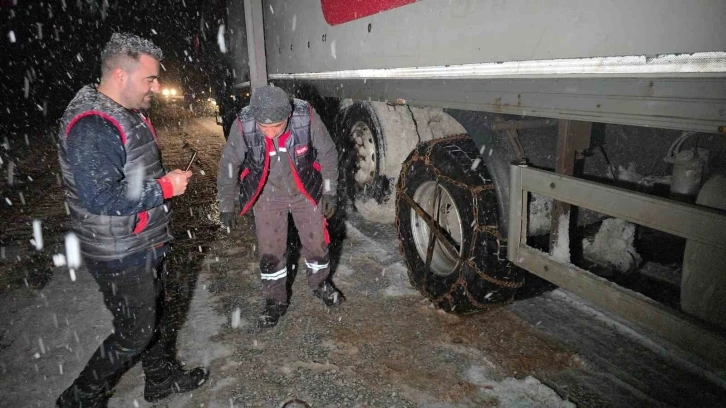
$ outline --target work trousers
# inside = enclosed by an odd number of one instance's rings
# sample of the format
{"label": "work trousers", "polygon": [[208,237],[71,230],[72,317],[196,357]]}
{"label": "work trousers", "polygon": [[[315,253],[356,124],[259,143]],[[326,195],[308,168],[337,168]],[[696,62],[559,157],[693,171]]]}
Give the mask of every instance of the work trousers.
{"label": "work trousers", "polygon": [[329,239],[327,229],[327,222],[321,212],[320,208],[301,195],[292,199],[288,197],[266,197],[262,195],[254,207],[255,224],[259,250],[261,255],[260,263],[263,297],[285,303],[287,299],[287,252],[288,212],[292,215],[294,223],[298,231],[301,243],[301,254],[305,260],[308,284],[311,289],[316,289],[328,278],[330,271],[328,248]]}
{"label": "work trousers", "polygon": [[114,332],[105,339],[92,356],[75,382],[80,388],[96,389],[102,385],[112,389],[120,377],[140,358],[147,378],[158,377],[157,372],[166,370],[164,362],[175,360],[175,351],[176,335],[164,328],[170,326],[169,313],[165,313],[165,306],[163,289],[166,276],[166,264],[164,255],[158,257],[150,251],[141,265],[121,265],[117,262],[102,262],[86,261],[87,267],[99,286],[106,306],[113,316]]}

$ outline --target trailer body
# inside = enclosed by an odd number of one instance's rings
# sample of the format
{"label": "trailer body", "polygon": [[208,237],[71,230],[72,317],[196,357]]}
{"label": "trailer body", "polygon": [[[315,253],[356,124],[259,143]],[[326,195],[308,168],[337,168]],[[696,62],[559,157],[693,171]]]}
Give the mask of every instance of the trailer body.
{"label": "trailer body", "polygon": [[[440,2],[421,1],[335,25],[326,22],[325,4],[346,2],[309,0],[299,2],[265,1],[264,14],[267,64],[270,80],[300,80],[314,85],[323,96],[394,101],[403,100],[412,105],[462,109],[714,132],[726,123],[722,97],[726,94],[723,68],[726,63],[726,27],[721,23],[726,15],[726,4],[717,0],[692,3],[673,0],[630,2],[626,0],[602,2],[554,1],[532,2],[524,0],[487,2],[469,1]],[[362,2],[354,2],[350,7],[361,7]]]}

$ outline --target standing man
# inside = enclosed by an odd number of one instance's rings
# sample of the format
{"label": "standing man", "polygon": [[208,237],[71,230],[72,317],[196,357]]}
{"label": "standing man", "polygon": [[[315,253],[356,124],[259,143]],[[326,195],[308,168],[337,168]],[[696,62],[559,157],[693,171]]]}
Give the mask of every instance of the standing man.
{"label": "standing man", "polygon": [[100,287],[106,306],[114,316],[114,332],[103,341],[73,384],[56,400],[59,407],[104,407],[117,380],[140,357],[145,375],[144,399],[154,402],[173,393],[193,390],[205,382],[208,373],[200,367],[186,372],[175,358],[175,336],[165,331],[166,310],[162,284],[166,276],[165,257],[171,237],[168,225],[171,218],[170,198],[184,193],[192,173],[177,169],[167,173],[163,166],[154,128],[140,109],[149,109],[152,96],[159,92],[159,62],[162,58],[162,51],[149,41],[133,35],[114,33],[102,52],[102,76],[99,86],[84,86],[69,104],[61,121],[59,136],[59,157],[73,231],[78,235],[85,264]]}
{"label": "standing man", "polygon": [[308,284],[316,297],[321,298],[328,307],[338,305],[344,298],[329,282],[330,266],[328,251],[329,240],[326,217],[331,217],[336,210],[337,202],[335,194],[338,175],[336,148],[325,126],[310,104],[298,99],[292,99],[280,88],[267,85],[255,89],[250,105],[241,110],[231,129],[220,163],[218,181],[219,209],[222,223],[230,229],[235,223],[234,198],[239,193],[241,215],[253,208],[259,250],[261,255],[260,268],[265,307],[257,322],[259,328],[273,327],[286,312],[289,305],[286,286],[288,272],[286,266],[288,218],[290,212],[298,230],[307,269]]}

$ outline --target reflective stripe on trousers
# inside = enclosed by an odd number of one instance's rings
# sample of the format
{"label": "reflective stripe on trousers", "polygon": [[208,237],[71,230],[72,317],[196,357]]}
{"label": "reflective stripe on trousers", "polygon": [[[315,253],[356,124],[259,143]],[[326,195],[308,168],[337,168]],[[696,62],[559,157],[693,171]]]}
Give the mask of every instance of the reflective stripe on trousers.
{"label": "reflective stripe on trousers", "polygon": [[280,270],[272,273],[261,273],[261,279],[264,280],[276,280],[284,278],[286,278],[287,274],[287,268],[284,268]]}
{"label": "reflective stripe on trousers", "polygon": [[329,268],[330,264],[330,262],[324,263],[326,264],[321,264],[317,262],[313,262],[311,263],[306,261],[305,264],[312,274],[314,274],[322,270]]}

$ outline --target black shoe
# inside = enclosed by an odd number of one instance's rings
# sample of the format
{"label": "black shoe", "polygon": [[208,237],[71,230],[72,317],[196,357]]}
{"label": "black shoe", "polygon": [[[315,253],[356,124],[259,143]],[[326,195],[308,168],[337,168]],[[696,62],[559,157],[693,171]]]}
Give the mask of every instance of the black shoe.
{"label": "black shoe", "polygon": [[154,402],[165,398],[174,393],[180,393],[192,391],[205,383],[208,376],[208,371],[200,367],[187,371],[183,370],[182,366],[176,361],[165,362],[168,369],[162,379],[159,372],[155,373],[153,377],[147,376],[145,381],[144,398],[147,402]]}
{"label": "black shoe", "polygon": [[88,386],[82,387],[74,382],[71,386],[66,389],[59,397],[56,402],[56,408],[105,408],[112,393],[107,390],[106,387],[98,387]]}
{"label": "black shoe", "polygon": [[257,324],[258,328],[268,328],[276,326],[279,320],[286,312],[288,307],[288,303],[282,302],[277,301],[272,299],[266,299],[266,303],[264,309],[260,315],[257,320]]}
{"label": "black shoe", "polygon": [[313,295],[323,300],[326,306],[333,307],[338,305],[345,300],[345,299],[341,292],[336,289],[328,282],[325,282],[317,288],[313,290]]}

